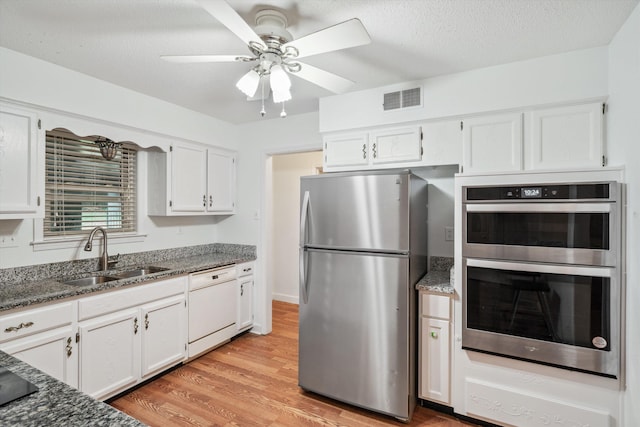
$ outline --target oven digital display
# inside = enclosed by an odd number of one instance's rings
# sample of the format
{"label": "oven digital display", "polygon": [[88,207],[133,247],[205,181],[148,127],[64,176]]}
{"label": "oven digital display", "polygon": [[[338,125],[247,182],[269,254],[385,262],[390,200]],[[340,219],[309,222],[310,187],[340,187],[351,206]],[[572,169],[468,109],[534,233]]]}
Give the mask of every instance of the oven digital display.
{"label": "oven digital display", "polygon": [[524,198],[541,198],[542,196],[542,188],[540,187],[529,187],[525,188],[521,188],[521,197]]}

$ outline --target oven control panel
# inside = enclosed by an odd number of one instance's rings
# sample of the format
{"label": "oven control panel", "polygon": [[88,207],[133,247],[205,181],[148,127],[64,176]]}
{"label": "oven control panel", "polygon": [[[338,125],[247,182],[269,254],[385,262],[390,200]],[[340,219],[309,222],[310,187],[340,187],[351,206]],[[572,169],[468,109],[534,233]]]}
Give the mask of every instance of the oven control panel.
{"label": "oven control panel", "polygon": [[610,193],[611,183],[587,183],[585,184],[534,185],[514,186],[469,187],[465,187],[465,200],[469,202],[476,201],[524,200],[537,199],[568,200],[609,199]]}

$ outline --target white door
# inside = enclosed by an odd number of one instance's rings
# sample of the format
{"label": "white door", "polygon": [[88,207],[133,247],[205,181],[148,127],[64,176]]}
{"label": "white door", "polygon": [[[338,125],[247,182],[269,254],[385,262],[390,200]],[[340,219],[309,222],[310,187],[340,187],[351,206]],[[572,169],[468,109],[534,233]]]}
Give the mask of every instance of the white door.
{"label": "white door", "polygon": [[38,134],[37,125],[38,119],[35,113],[0,104],[0,219],[17,219],[42,217],[43,211],[40,206],[39,199],[37,192],[40,185],[38,169]]}
{"label": "white door", "polygon": [[531,112],[531,129],[529,136],[527,155],[527,169],[558,169],[596,167],[603,165],[603,107],[601,103],[589,103],[591,104],[578,105],[540,110]]}
{"label": "white door", "polygon": [[449,394],[450,374],[450,350],[449,345],[450,325],[448,321],[424,317],[421,320],[421,334],[420,341],[421,349],[420,372],[420,397],[426,399],[433,400],[441,403],[448,404],[450,400]]}
{"label": "white door", "polygon": [[371,159],[371,164],[381,164],[394,163],[413,162],[421,160],[422,155],[421,134],[421,130],[419,126],[396,128],[373,131],[370,133]]}
{"label": "white door", "polygon": [[174,145],[171,149],[171,199],[173,212],[205,212],[206,204],[207,162],[207,154],[206,149],[198,146],[182,145]]}
{"label": "white door", "polygon": [[211,212],[233,212],[235,207],[235,192],[236,180],[235,155],[228,153],[222,153],[211,150],[208,150],[208,157],[207,174],[208,172],[207,185],[208,192],[207,201],[207,210]]}
{"label": "white door", "polygon": [[330,170],[333,168],[344,168],[358,166],[367,166],[369,162],[369,157],[368,133],[351,133],[329,136],[324,138],[324,170]]}
{"label": "white door", "polygon": [[78,387],[78,348],[75,342],[75,333],[70,325],[50,331],[11,341],[1,347],[3,351],[61,381],[73,387]]}
{"label": "white door", "polygon": [[522,126],[522,113],[512,113],[500,115],[472,118],[463,121],[463,172],[467,174],[481,172],[521,171],[523,167],[523,156],[522,147],[523,143]]}
{"label": "white door", "polygon": [[95,398],[100,399],[135,384],[140,376],[140,321],[138,317],[139,309],[128,309],[81,323],[79,328],[80,332],[80,390]]}
{"label": "white door", "polygon": [[141,348],[142,364],[141,373],[142,377],[152,374],[181,361],[186,357],[186,307],[184,294],[145,305],[141,309],[141,316],[142,344]]}
{"label": "white door", "polygon": [[238,332],[239,331],[246,329],[252,326],[253,322],[253,285],[254,283],[253,276],[246,276],[238,279],[238,316],[236,324]]}

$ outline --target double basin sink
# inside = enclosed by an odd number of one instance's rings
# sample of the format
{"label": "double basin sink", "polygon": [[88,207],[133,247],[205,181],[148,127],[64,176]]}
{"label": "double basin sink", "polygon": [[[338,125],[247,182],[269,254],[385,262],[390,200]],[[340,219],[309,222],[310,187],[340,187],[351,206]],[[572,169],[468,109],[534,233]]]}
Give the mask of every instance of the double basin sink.
{"label": "double basin sink", "polygon": [[93,275],[73,280],[63,281],[66,285],[82,287],[87,286],[92,286],[112,281],[148,275],[168,270],[168,268],[165,268],[153,266],[145,266],[131,269],[109,275]]}

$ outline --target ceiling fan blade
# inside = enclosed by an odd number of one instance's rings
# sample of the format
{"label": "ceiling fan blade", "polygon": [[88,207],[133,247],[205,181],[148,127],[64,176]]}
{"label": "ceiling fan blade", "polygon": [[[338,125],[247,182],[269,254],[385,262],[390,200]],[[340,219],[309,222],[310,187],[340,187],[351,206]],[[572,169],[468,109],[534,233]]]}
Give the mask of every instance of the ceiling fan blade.
{"label": "ceiling fan blade", "polygon": [[169,62],[182,63],[203,63],[226,62],[234,62],[242,60],[248,60],[253,58],[245,55],[164,55],[159,58]]}
{"label": "ceiling fan blade", "polygon": [[296,48],[299,53],[298,58],[306,57],[332,51],[339,50],[368,44],[372,41],[365,28],[359,19],[355,18],[332,26],[292,41],[283,45],[283,47],[292,46]]}
{"label": "ceiling fan blade", "polygon": [[346,92],[354,83],[354,82],[329,72],[307,64],[301,64],[301,70],[291,74],[299,77],[326,89],[337,94]]}
{"label": "ceiling fan blade", "polygon": [[248,45],[252,42],[257,43],[262,46],[266,47],[260,37],[255,32],[240,16],[225,0],[196,0],[205,10],[231,31]]}

